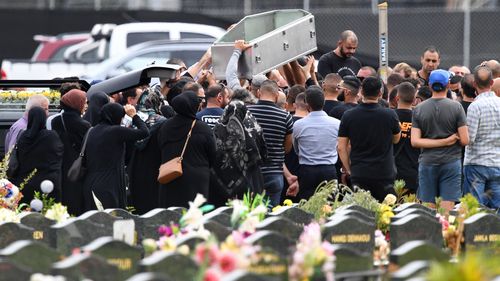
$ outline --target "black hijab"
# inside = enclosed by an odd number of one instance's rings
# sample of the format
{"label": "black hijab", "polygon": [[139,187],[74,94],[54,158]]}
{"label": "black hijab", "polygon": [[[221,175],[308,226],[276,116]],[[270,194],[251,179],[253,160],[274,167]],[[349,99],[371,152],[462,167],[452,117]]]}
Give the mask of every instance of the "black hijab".
{"label": "black hijab", "polygon": [[199,108],[200,102],[196,93],[192,91],[187,91],[175,97],[172,101],[172,106],[176,113],[182,116],[193,120],[196,118],[196,114]]}
{"label": "black hijab", "polygon": [[109,97],[103,92],[98,92],[89,97],[89,105],[87,110],[83,117],[83,119],[89,122],[93,126],[97,125],[99,122],[100,118],[100,114],[101,108],[105,105],[109,103]]}
{"label": "black hijab", "polygon": [[108,103],[102,107],[100,114],[100,123],[105,123],[111,125],[120,125],[121,121],[125,114],[125,111],[122,105],[115,103]]}
{"label": "black hijab", "polygon": [[28,113],[28,121],[27,128],[24,134],[25,138],[26,138],[30,140],[34,140],[38,135],[40,131],[46,128],[46,123],[47,117],[46,113],[44,109],[36,106],[36,107],[31,108]]}

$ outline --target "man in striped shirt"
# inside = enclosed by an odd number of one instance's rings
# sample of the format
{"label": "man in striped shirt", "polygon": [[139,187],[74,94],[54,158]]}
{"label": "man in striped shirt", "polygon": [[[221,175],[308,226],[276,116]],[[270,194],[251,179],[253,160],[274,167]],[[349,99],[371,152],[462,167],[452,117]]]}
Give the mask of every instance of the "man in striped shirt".
{"label": "man in striped shirt", "polygon": [[[285,152],[288,153],[292,147],[292,132],[293,124],[292,117],[288,112],[277,107],[276,104],[279,94],[279,88],[276,82],[269,80],[265,80],[261,85],[258,91],[259,99],[258,103],[247,107],[256,119],[258,124],[262,127],[267,148],[268,153],[268,157],[265,163],[260,167],[264,178],[264,189],[269,198],[273,207],[280,203],[280,197],[284,182],[284,164]],[[287,173],[285,176],[290,185],[289,190],[297,187],[297,178]]]}
{"label": "man in striped shirt", "polygon": [[484,66],[480,66],[475,70],[474,77],[474,85],[478,94],[474,102],[472,102],[468,108],[467,121],[469,136],[469,144],[466,148],[465,152],[464,169],[464,193],[470,192],[483,204],[500,211],[500,100],[491,89],[493,83],[493,79],[491,70]]}

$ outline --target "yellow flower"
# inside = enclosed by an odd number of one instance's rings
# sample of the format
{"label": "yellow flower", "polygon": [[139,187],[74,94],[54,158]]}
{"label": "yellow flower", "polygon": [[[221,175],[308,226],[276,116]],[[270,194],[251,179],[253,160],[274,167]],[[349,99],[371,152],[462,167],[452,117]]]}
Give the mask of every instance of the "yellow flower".
{"label": "yellow flower", "polygon": [[274,212],[280,209],[281,208],[283,207],[280,205],[275,206],[272,210],[272,212]]}
{"label": "yellow flower", "polygon": [[395,204],[397,200],[396,196],[392,194],[388,194],[385,198],[383,202],[383,203],[391,206]]}
{"label": "yellow flower", "polygon": [[380,207],[380,213],[382,213],[382,214],[386,212],[392,212],[392,208],[389,205],[385,204],[381,204]]}
{"label": "yellow flower", "polygon": [[324,206],[323,204],[322,210],[323,214],[330,214],[332,211],[332,207],[329,205],[325,204]]}
{"label": "yellow flower", "polygon": [[286,206],[292,206],[293,204],[292,200],[288,199],[286,199],[285,201],[284,199],[283,205]]}
{"label": "yellow flower", "polygon": [[381,219],[382,223],[386,224],[384,225],[389,225],[390,223],[390,218],[394,216],[394,213],[391,211],[387,211],[382,214]]}

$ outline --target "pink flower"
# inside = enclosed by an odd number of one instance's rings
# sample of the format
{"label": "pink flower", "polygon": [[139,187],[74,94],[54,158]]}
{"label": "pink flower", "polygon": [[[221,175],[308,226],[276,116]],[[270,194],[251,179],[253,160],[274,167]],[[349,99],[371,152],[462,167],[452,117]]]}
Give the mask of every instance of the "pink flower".
{"label": "pink flower", "polygon": [[437,219],[438,217],[440,224],[441,222],[442,227],[442,231],[446,231],[448,229],[449,225],[450,225],[448,221],[445,217],[438,214],[436,214]]}
{"label": "pink flower", "polygon": [[219,273],[213,268],[209,268],[205,273],[203,281],[219,281],[221,277]]}
{"label": "pink flower", "polygon": [[230,272],[236,269],[237,263],[237,262],[236,258],[234,254],[230,252],[226,252],[222,254],[219,259],[220,267],[223,272],[226,273]]}
{"label": "pink flower", "polygon": [[195,251],[195,257],[196,261],[200,264],[205,264],[212,265],[216,262],[217,262],[219,254],[218,251],[217,247],[214,245],[208,247],[204,244],[199,244],[201,245],[198,245]]}
{"label": "pink flower", "polygon": [[164,236],[168,236],[172,235],[172,231],[171,228],[165,225],[163,225],[159,227],[158,230],[159,235]]}

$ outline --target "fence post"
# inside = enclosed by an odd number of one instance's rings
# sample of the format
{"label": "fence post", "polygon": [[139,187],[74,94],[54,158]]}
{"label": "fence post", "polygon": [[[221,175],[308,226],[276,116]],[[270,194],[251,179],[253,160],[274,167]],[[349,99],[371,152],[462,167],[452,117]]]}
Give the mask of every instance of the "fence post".
{"label": "fence post", "polygon": [[470,61],[470,38],[471,18],[471,14],[470,7],[471,9],[470,0],[464,0],[463,10],[464,14],[464,29],[463,39],[464,37],[463,44],[463,65],[467,67],[469,67]]}

